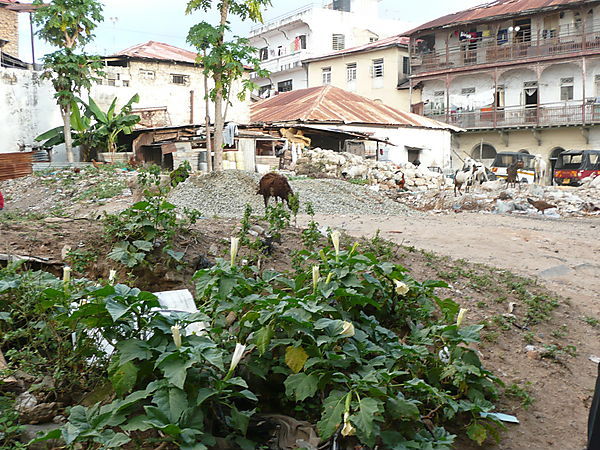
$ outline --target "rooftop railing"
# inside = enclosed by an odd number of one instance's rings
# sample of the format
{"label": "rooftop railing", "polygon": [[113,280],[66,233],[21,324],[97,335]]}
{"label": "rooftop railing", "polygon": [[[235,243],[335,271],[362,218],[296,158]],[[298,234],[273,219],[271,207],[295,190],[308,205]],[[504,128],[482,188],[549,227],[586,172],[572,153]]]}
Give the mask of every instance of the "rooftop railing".
{"label": "rooftop railing", "polygon": [[315,8],[320,8],[324,5],[321,3],[312,2],[287,13],[276,17],[264,23],[251,28],[250,33],[250,38],[270,29],[289,23],[297,19],[302,16],[309,11]]}

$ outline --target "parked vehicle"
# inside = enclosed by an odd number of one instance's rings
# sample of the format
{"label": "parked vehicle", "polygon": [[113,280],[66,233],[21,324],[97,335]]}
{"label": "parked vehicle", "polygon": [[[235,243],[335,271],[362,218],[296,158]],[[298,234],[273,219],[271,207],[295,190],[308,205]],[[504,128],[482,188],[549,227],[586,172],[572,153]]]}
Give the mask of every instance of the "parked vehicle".
{"label": "parked vehicle", "polygon": [[524,161],[524,167],[518,171],[518,175],[520,183],[533,183],[535,175],[534,164],[535,155],[518,152],[499,152],[491,166],[491,171],[499,178],[506,179],[507,175],[507,167],[519,160]]}
{"label": "parked vehicle", "polygon": [[561,153],[558,157],[554,170],[553,177],[555,184],[577,186],[581,185],[582,180],[591,176],[600,176],[600,150],[569,150]]}

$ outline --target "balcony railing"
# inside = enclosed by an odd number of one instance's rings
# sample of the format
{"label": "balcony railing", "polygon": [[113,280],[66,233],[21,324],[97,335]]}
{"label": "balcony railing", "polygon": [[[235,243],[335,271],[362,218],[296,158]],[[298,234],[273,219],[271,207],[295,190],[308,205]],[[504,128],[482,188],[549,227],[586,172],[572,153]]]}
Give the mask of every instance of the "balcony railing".
{"label": "balcony railing", "polygon": [[315,2],[307,4],[285,14],[278,16],[271,20],[262,24],[252,27],[250,31],[250,37],[255,36],[264,32],[291,22],[299,18],[305,14],[309,11],[316,8],[320,8],[323,6],[322,3],[317,3]]}
{"label": "balcony railing", "polygon": [[429,51],[414,47],[412,60],[413,72],[416,75],[429,72],[444,71],[451,69],[479,65],[539,58],[585,52],[594,51],[600,52],[600,28],[594,26],[592,31],[584,33],[574,30],[560,31],[532,36],[530,40],[526,42],[500,43],[496,37],[484,38],[474,43],[464,43],[459,46],[451,47],[446,49]]}
{"label": "balcony railing", "polygon": [[561,104],[549,104],[533,106],[516,106],[500,108],[482,108],[476,111],[425,112],[424,116],[469,130],[479,129],[537,127],[595,124],[600,124],[600,103],[570,104],[559,103]]}

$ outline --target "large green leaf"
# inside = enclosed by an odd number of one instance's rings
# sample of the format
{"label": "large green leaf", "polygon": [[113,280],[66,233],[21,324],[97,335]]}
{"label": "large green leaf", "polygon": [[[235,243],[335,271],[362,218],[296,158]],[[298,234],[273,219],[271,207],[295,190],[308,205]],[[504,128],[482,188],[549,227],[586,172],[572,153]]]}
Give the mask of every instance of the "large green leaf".
{"label": "large green leaf", "polygon": [[187,374],[187,370],[193,365],[193,361],[182,359],[177,353],[164,359],[159,365],[159,367],[163,372],[166,378],[175,386],[183,390]]}
{"label": "large green leaf", "polygon": [[136,339],[130,339],[125,341],[122,341],[116,344],[116,348],[118,349],[120,358],[120,364],[124,364],[135,359],[142,360],[146,360],[152,358],[152,352],[147,342]]}
{"label": "large green leaf", "polygon": [[255,333],[255,343],[258,349],[261,356],[266,352],[273,336],[274,336],[274,329],[272,325],[268,325],[263,327]]}
{"label": "large green leaf", "polygon": [[400,420],[414,420],[418,419],[420,414],[417,406],[414,401],[406,400],[402,394],[398,394],[395,398],[389,398],[386,404],[386,411],[392,418]]}
{"label": "large green leaf", "polygon": [[89,99],[89,104],[87,105],[89,109],[93,114],[94,118],[99,122],[105,124],[108,122],[106,114],[102,111],[91,97]]}
{"label": "large green leaf", "polygon": [[241,434],[245,436],[247,432],[248,427],[251,416],[254,414],[254,410],[250,411],[239,411],[234,405],[231,410],[231,416],[232,426],[241,432]]}
{"label": "large green leaf", "polygon": [[481,446],[487,438],[487,432],[484,426],[477,422],[473,422],[472,424],[467,427],[467,434],[469,438],[476,442]]}
{"label": "large green leaf", "polygon": [[182,390],[175,387],[167,387],[157,391],[153,398],[153,402],[164,412],[165,412],[170,419],[172,423],[177,423],[185,409],[188,407],[187,394]]}
{"label": "large green leaf", "polygon": [[138,369],[131,361],[119,366],[109,377],[117,394],[123,395],[131,391],[135,385],[137,380]]}
{"label": "large green leaf", "polygon": [[341,424],[345,406],[345,402],[347,395],[352,395],[347,393],[339,391],[334,391],[323,401],[323,410],[320,421],[318,422],[317,427],[319,432],[319,436],[324,440],[329,439],[334,434]]}
{"label": "large green leaf", "polygon": [[376,438],[374,423],[377,418],[378,418],[380,402],[375,399],[368,397],[364,397],[359,400],[358,411],[350,417],[351,422],[356,426],[357,434],[362,441],[372,447],[374,446]]}
{"label": "large green leaf", "polygon": [[294,347],[290,346],[286,348],[285,359],[286,364],[293,372],[298,373],[302,370],[305,364],[309,357],[305,350],[301,347]]}
{"label": "large green leaf", "polygon": [[289,397],[294,397],[297,402],[301,402],[310,397],[314,396],[317,391],[319,379],[315,374],[308,375],[305,373],[299,373],[288,376],[284,383],[286,388],[286,395]]}

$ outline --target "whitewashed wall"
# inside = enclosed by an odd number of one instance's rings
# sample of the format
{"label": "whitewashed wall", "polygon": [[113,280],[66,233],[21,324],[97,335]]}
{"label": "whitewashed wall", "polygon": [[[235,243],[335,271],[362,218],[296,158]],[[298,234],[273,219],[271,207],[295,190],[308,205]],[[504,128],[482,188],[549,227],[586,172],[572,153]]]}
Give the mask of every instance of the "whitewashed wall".
{"label": "whitewashed wall", "polygon": [[40,80],[38,72],[25,70],[0,68],[0,153],[18,152],[20,144],[30,148],[33,144],[36,136],[52,128],[62,124],[62,117],[53,97],[54,93],[53,87],[49,82]]}

